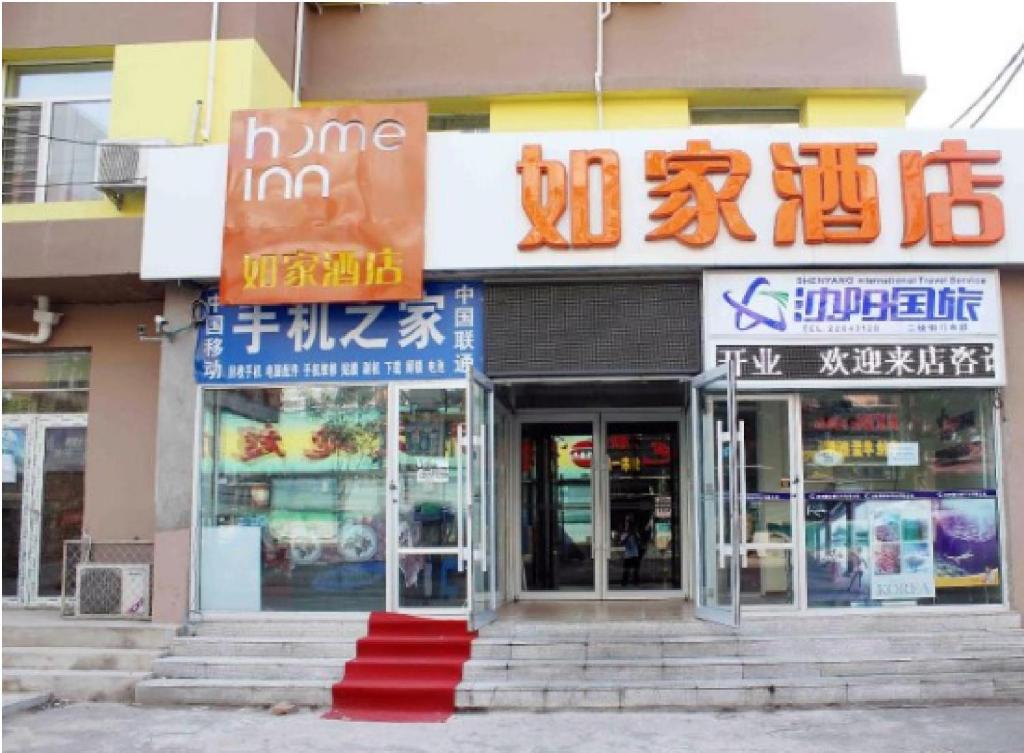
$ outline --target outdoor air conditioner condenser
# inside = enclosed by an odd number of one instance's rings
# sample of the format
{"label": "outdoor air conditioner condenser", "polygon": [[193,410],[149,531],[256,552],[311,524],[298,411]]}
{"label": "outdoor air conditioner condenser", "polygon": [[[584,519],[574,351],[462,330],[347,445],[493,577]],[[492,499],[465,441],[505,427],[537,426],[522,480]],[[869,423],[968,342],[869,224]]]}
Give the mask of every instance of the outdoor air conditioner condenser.
{"label": "outdoor air conditioner condenser", "polygon": [[84,564],[77,566],[77,616],[135,618],[148,618],[150,614],[150,565]]}

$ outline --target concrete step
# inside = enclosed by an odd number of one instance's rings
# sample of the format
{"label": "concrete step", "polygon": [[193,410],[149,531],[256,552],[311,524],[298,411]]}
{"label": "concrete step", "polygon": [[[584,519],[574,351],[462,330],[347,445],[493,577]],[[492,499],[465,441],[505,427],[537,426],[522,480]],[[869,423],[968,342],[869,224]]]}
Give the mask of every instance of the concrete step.
{"label": "concrete step", "polygon": [[997,681],[984,673],[958,673],[936,676],[908,675],[880,682],[877,678],[765,679],[704,680],[696,681],[662,681],[520,682],[492,683],[465,680],[458,688],[456,706],[461,709],[491,710],[648,709],[768,708],[773,707],[872,704],[883,703],[899,705],[990,700],[998,697],[1009,698],[1019,696],[997,695]]}
{"label": "concrete step", "polygon": [[842,656],[870,658],[883,655],[940,657],[953,653],[1001,654],[1005,652],[1024,652],[1024,631],[998,631],[982,635],[944,634],[833,635],[828,637],[755,636],[749,637],[695,636],[676,636],[669,638],[644,638],[609,642],[603,639],[591,640],[587,637],[551,639],[543,635],[528,639],[512,639],[489,636],[478,638],[473,645],[473,659],[590,659],[624,657],[655,659],[666,658],[745,656],[807,657],[825,660],[837,657],[837,646],[842,646]]}
{"label": "concrete step", "polygon": [[284,701],[301,706],[328,707],[331,703],[331,683],[323,681],[199,679],[183,679],[155,678],[141,681],[135,688],[135,702],[148,705],[190,705],[243,706],[271,705]]}
{"label": "concrete step", "polygon": [[204,635],[177,639],[170,645],[170,653],[175,656],[238,656],[312,658],[336,658],[346,660],[355,657],[355,638],[330,639],[322,638],[308,638],[242,637],[232,638]]}
{"label": "concrete step", "polygon": [[128,702],[133,699],[135,684],[149,676],[149,672],[135,672],[112,670],[92,670],[86,671],[59,669],[10,669],[4,668],[2,685],[4,692],[51,692],[56,699],[85,702]]}
{"label": "concrete step", "polygon": [[368,629],[366,616],[354,617],[335,617],[320,619],[280,619],[268,618],[263,612],[260,619],[209,619],[189,625],[188,634],[204,637],[251,638],[279,638],[285,640],[296,638],[350,639],[357,639],[366,635]]}
{"label": "concrete step", "polygon": [[792,617],[765,616],[747,613],[743,616],[740,632],[745,634],[778,633],[781,627],[791,635],[826,634],[837,629],[841,632],[863,633],[868,630],[877,630],[881,632],[935,632],[1022,629],[1021,613],[1004,609],[993,609],[992,611],[974,612],[945,611],[931,612],[924,610],[899,614],[891,612],[874,614],[869,610],[839,615],[807,613]]}
{"label": "concrete step", "polygon": [[155,660],[152,665],[152,674],[159,678],[259,680],[339,681],[344,673],[345,660],[333,658],[290,658],[272,657],[266,658],[230,656],[222,657],[169,656]]}
{"label": "concrete step", "polygon": [[973,634],[977,636],[992,632],[1021,631],[1021,618],[1017,612],[1000,611],[988,613],[943,613],[935,615],[863,615],[846,613],[840,617],[811,615],[795,617],[770,618],[766,617],[745,618],[739,631],[697,620],[677,620],[582,622],[509,620],[491,623],[480,631],[480,638],[540,641],[581,640],[610,642],[644,640],[750,638],[800,637],[827,639],[840,635],[862,636],[877,635]]}
{"label": "concrete step", "polygon": [[168,646],[178,632],[177,627],[172,625],[122,621],[79,621],[69,619],[61,622],[47,621],[34,624],[29,621],[20,621],[15,624],[4,623],[2,634],[3,646],[8,647],[66,647],[70,646],[104,648],[142,649],[158,649]]}
{"label": "concrete step", "polygon": [[15,714],[44,706],[48,704],[52,699],[52,695],[48,692],[3,692],[2,697],[2,716],[7,717]]}
{"label": "concrete step", "polygon": [[831,661],[749,658],[627,659],[607,659],[589,660],[583,663],[570,660],[472,660],[465,665],[463,677],[467,681],[515,682],[532,680],[567,681],[663,681],[719,679],[748,679],[785,680],[800,678],[886,676],[896,678],[907,674],[934,675],[965,672],[1024,673],[1024,654],[1015,657],[999,656],[993,657],[961,656],[922,660],[917,658],[893,657],[870,660]]}
{"label": "concrete step", "polygon": [[3,667],[5,671],[9,669],[54,669],[77,670],[111,670],[149,672],[153,661],[164,654],[165,650],[155,649],[124,649],[81,647],[12,647],[4,646],[2,654]]}

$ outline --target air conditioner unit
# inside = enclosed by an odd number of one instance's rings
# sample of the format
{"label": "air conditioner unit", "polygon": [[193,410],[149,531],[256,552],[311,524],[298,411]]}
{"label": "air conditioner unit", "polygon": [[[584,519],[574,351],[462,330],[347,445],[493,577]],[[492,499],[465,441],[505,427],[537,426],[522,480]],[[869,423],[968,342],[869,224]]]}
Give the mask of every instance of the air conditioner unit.
{"label": "air conditioner unit", "polygon": [[110,197],[119,208],[126,194],[132,192],[141,192],[145,190],[147,174],[147,157],[151,147],[169,144],[165,139],[147,139],[145,140],[101,140],[97,146],[94,174],[94,182],[97,189]]}
{"label": "air conditioner unit", "polygon": [[146,564],[79,564],[77,568],[77,595],[76,616],[93,617],[147,618],[150,614],[150,565]]}

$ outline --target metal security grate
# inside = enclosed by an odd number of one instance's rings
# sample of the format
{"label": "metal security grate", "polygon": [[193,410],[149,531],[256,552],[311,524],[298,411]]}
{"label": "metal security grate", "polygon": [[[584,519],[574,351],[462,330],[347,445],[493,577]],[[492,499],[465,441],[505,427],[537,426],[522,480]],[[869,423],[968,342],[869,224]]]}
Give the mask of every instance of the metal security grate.
{"label": "metal security grate", "polygon": [[[142,565],[153,566],[153,543],[149,541],[131,540],[109,541],[95,541],[83,536],[83,539],[65,540],[61,603],[61,615],[66,616],[74,616],[78,597],[77,588],[77,568],[79,564]],[[152,586],[151,579],[147,578],[146,593],[138,595],[147,612],[152,599]],[[145,616],[137,612],[134,616]]]}
{"label": "metal security grate", "polygon": [[93,615],[116,616],[120,614],[122,599],[122,585],[123,575],[121,570],[116,567],[107,567],[97,568],[91,567],[87,569],[81,569],[79,579],[79,613],[83,615]]}
{"label": "metal security grate", "polygon": [[486,371],[491,377],[649,375],[699,373],[701,365],[700,339],[701,325],[699,283],[694,280],[634,281],[488,285],[486,296]]}
{"label": "metal security grate", "polygon": [[36,198],[36,187],[38,180],[39,139],[37,135],[40,129],[41,115],[41,105],[5,105],[3,109],[3,156],[2,203],[17,203],[34,202]]}
{"label": "metal security grate", "polygon": [[130,185],[139,183],[140,148],[138,144],[130,143],[108,143],[102,144],[99,148],[99,154],[96,172],[96,180],[97,184],[114,186],[124,184]]}

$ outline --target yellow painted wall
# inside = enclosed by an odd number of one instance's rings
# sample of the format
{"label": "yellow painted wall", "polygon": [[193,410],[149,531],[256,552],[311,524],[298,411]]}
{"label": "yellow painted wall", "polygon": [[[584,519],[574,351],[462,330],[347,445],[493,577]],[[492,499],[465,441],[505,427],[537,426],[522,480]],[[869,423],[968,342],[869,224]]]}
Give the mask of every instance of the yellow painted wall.
{"label": "yellow painted wall", "polygon": [[[597,111],[594,97],[567,96],[561,99],[517,98],[492,100],[490,107],[490,124],[492,132],[511,131],[589,130],[597,128]],[[676,128],[689,125],[689,102],[685,96],[613,96],[604,98],[604,129]]]}
{"label": "yellow painted wall", "polygon": [[[208,42],[125,45],[109,48],[113,56],[113,76],[109,138],[120,139],[162,138],[174,143],[191,143],[195,102],[206,97]],[[291,90],[255,39],[218,41],[211,142],[227,143],[231,111],[238,109],[286,107],[291,106]],[[3,205],[3,222],[83,219],[140,215],[144,209],[142,197],[129,197],[120,211],[108,200]],[[87,56],[60,55],[51,50],[45,57],[20,55],[18,51],[4,51],[5,61],[40,60],[97,59],[104,48],[90,49]],[[197,133],[201,131],[204,116],[201,109]],[[72,48],[82,53],[84,48]]]}
{"label": "yellow painted wall", "polygon": [[902,94],[890,96],[861,96],[851,94],[847,95],[807,95],[801,111],[801,125],[809,127],[904,127],[908,108],[907,100]]}
{"label": "yellow painted wall", "polygon": [[[175,43],[118,46],[115,52],[110,138],[166,138],[177,143],[192,142],[192,126],[196,101],[206,98],[208,42],[183,42]],[[217,45],[212,142],[225,144],[229,134],[230,113],[235,109],[286,107],[291,105],[291,90],[255,40],[221,40]],[[197,137],[201,131],[205,115],[200,109]]]}
{"label": "yellow painted wall", "polygon": [[119,212],[113,203],[106,199],[91,201],[77,201],[13,204],[4,204],[2,210],[3,222],[33,222],[72,219],[116,218],[130,213]]}

